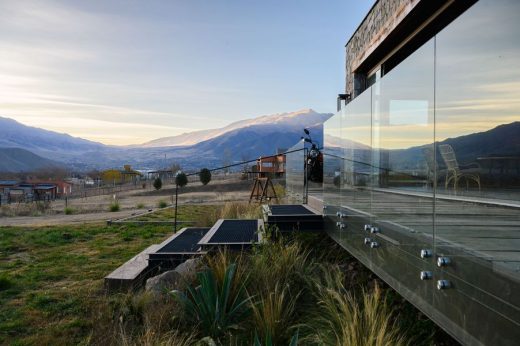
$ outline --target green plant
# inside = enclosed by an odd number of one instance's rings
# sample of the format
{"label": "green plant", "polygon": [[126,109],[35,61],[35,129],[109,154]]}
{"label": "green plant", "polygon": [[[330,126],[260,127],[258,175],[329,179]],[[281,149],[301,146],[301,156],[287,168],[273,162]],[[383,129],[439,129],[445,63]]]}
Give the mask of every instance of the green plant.
{"label": "green plant", "polygon": [[137,209],[141,209],[145,208],[145,207],[144,203],[138,203],[136,206]]}
{"label": "green plant", "polygon": [[250,310],[249,303],[251,299],[245,295],[245,286],[243,282],[238,284],[238,289],[234,293],[232,289],[235,282],[235,276],[237,265],[233,263],[226,268],[223,281],[220,285],[211,268],[197,274],[197,277],[199,285],[195,287],[189,285],[187,289],[187,294],[180,291],[173,291],[172,295],[180,301],[189,320],[200,325],[200,327],[205,335],[217,338],[231,330],[238,328],[237,324],[242,318],[248,314]]}
{"label": "green plant", "polygon": [[111,203],[109,207],[109,211],[112,212],[116,212],[120,210],[120,205],[118,201],[115,201]]}
{"label": "green plant", "polygon": [[184,173],[180,171],[175,175],[175,182],[179,187],[183,187],[188,184],[188,179],[185,173]]}
{"label": "green plant", "polygon": [[166,205],[168,205],[166,201],[160,200],[162,201],[159,201],[157,205],[158,205],[159,208],[164,208],[168,206]]}
{"label": "green plant", "polygon": [[205,185],[206,185],[211,181],[212,175],[210,170],[206,168],[203,168],[199,173],[199,178],[202,184]]}
{"label": "green plant", "polygon": [[74,213],[74,209],[71,207],[66,207],[64,210],[64,212],[66,215],[70,215]]}
{"label": "green plant", "polygon": [[161,177],[160,179],[159,177],[155,179],[153,183],[153,188],[154,186],[155,190],[160,190],[162,187],[162,182]]}

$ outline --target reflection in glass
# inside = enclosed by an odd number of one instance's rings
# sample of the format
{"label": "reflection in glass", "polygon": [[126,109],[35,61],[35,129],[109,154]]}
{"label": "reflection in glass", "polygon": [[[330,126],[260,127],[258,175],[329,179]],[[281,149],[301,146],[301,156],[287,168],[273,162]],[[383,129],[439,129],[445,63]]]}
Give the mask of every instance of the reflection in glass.
{"label": "reflection in glass", "polygon": [[[516,321],[516,330],[520,324],[520,297],[518,293],[520,277],[520,48],[518,44],[520,2],[516,0],[481,0],[436,36],[436,127],[437,159],[436,224],[435,245],[438,250],[449,255],[458,266],[443,271],[444,275],[449,275],[465,283],[464,294],[475,293],[482,305],[481,309],[497,311],[502,315]],[[489,340],[499,332],[497,328],[510,328],[510,321],[499,322],[495,328],[487,330],[466,317],[472,314],[483,314],[477,307],[457,310],[449,307],[453,302],[440,295],[436,299],[436,306],[454,319],[480,331],[481,337]]]}
{"label": "reflection in glass", "polygon": [[304,203],[306,198],[305,175],[305,144],[303,140],[301,140],[287,151],[286,158],[286,191],[287,197],[290,203]]}

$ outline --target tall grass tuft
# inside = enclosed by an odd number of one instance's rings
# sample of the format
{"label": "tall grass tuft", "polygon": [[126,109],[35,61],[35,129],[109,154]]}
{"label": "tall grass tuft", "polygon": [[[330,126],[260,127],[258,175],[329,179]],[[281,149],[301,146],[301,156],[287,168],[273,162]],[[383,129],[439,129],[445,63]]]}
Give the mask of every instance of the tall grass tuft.
{"label": "tall grass tuft", "polygon": [[109,211],[112,212],[116,212],[120,210],[120,206],[119,202],[116,201],[112,202],[109,206]]}
{"label": "tall grass tuft", "polygon": [[359,297],[346,290],[343,284],[344,276],[338,268],[331,270],[327,272],[322,271],[321,280],[315,280],[315,293],[320,307],[307,325],[313,332],[306,338],[309,343],[321,345],[336,345],[357,346],[372,345],[377,346],[396,345],[409,345],[403,333],[394,322],[394,313],[388,306],[380,289],[377,285],[370,291],[362,289]]}
{"label": "tall grass tuft", "polygon": [[229,202],[225,203],[219,213],[218,218],[231,219],[256,219],[261,217],[261,206],[254,204],[249,204],[245,202]]}
{"label": "tall grass tuft", "polygon": [[254,327],[256,331],[256,335],[262,339],[275,345],[284,343],[285,340],[289,339],[289,332],[295,320],[296,305],[299,293],[293,294],[288,286],[282,288],[278,285],[275,285],[275,289],[272,292],[264,293],[252,304]]}
{"label": "tall grass tuft", "polygon": [[315,264],[309,257],[309,251],[303,248],[300,243],[293,241],[286,243],[281,240],[277,240],[264,244],[260,245],[253,250],[254,251],[250,258],[250,267],[248,268],[251,274],[251,279],[256,288],[265,294],[274,291],[277,285],[283,287],[287,285],[291,285],[293,289],[300,287],[301,290],[306,283],[305,278],[313,269]]}

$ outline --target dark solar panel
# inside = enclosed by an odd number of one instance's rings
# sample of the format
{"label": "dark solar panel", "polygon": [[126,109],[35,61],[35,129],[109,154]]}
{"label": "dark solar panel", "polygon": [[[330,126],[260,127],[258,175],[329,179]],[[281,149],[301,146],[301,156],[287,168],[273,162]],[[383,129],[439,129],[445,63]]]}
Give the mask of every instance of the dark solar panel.
{"label": "dark solar panel", "polygon": [[314,213],[303,206],[301,205],[271,205],[270,208],[272,215],[313,215]]}
{"label": "dark solar panel", "polygon": [[190,252],[195,252],[200,246],[197,244],[206,233],[208,232],[209,228],[187,228],[184,232],[180,234],[167,244],[157,251],[157,253],[167,253]]}
{"label": "dark solar panel", "polygon": [[215,233],[207,243],[249,243],[258,241],[257,229],[258,229],[258,220],[224,220],[220,226]]}

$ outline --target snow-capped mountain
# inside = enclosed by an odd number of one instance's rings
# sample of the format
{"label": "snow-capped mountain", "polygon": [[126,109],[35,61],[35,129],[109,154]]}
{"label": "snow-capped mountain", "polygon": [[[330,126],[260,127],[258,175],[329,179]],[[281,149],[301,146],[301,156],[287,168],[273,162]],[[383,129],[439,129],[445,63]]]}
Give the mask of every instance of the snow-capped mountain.
{"label": "snow-capped mountain", "polygon": [[247,131],[265,135],[269,132],[302,131],[304,127],[310,127],[321,124],[333,115],[329,113],[318,113],[311,109],[303,109],[298,111],[285,113],[279,113],[271,115],[266,115],[250,119],[238,121],[222,128],[197,131],[186,133],[176,136],[160,138],[143,144],[140,147],[188,146],[203,142],[240,129],[247,129]]}

